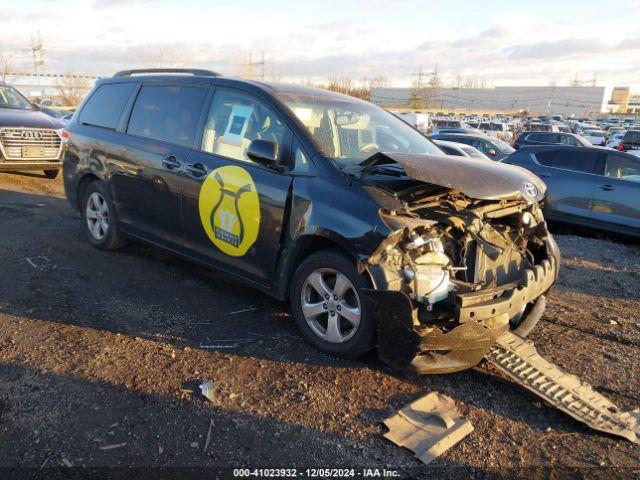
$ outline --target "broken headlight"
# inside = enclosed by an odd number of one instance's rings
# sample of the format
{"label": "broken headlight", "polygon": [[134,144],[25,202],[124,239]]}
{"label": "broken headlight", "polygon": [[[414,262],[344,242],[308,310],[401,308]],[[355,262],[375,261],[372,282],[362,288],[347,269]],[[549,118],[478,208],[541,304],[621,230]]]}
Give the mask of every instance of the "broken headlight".
{"label": "broken headlight", "polygon": [[449,268],[451,263],[449,258],[444,252],[444,248],[440,239],[419,237],[421,239],[413,239],[412,243],[417,245],[415,250],[421,252],[410,256],[409,264],[404,269],[404,274],[410,289],[417,300],[423,303],[433,304],[446,298],[451,288]]}

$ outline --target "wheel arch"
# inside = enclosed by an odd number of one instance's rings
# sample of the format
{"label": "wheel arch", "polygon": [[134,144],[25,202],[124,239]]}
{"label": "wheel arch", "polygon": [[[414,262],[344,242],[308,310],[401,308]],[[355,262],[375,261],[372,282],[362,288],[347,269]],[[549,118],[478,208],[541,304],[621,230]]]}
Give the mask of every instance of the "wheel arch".
{"label": "wheel arch", "polygon": [[[280,280],[279,296],[284,299],[288,297],[290,287],[293,276],[298,265],[307,257],[321,250],[331,249],[339,251],[348,257],[357,265],[360,259],[341,242],[334,238],[324,235],[308,234],[298,238],[287,251],[282,253],[285,260],[281,265],[279,274]],[[373,286],[375,283],[368,269],[364,269],[363,273]]]}
{"label": "wheel arch", "polygon": [[78,211],[81,211],[82,207],[81,203],[86,189],[91,183],[101,180],[98,176],[91,172],[87,172],[82,176],[78,180],[76,188],[76,207]]}

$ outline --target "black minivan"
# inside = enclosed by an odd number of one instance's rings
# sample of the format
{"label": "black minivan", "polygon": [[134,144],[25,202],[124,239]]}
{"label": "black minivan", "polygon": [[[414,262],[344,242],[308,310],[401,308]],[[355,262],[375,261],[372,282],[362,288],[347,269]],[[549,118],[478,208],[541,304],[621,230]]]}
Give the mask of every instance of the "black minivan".
{"label": "black minivan", "polygon": [[114,249],[130,238],[149,242],[195,262],[221,270],[291,304],[293,316],[303,335],[316,347],[335,356],[354,357],[377,346],[380,358],[393,365],[425,373],[450,372],[476,365],[501,333],[511,329],[525,336],[543,313],[545,295],[557,277],[559,255],[539,208],[546,188],[538,178],[522,169],[497,163],[446,156],[429,140],[395,116],[365,101],[324,90],[227,78],[206,70],[129,70],[98,82],[69,124],[63,166],[65,190],[70,203],[80,212],[88,241],[100,249]]}

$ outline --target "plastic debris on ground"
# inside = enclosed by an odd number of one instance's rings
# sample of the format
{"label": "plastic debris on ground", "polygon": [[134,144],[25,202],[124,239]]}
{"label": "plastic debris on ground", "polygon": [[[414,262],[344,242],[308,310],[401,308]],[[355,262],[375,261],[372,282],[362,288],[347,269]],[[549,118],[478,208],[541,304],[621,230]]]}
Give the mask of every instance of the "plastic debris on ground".
{"label": "plastic debris on ground", "polygon": [[432,392],[427,395],[405,406],[395,414],[383,421],[390,430],[383,436],[397,445],[407,448],[415,453],[415,457],[427,465],[450,448],[458,443],[466,436],[473,431],[473,427],[469,420],[463,418],[457,410],[454,402],[451,398],[436,392]]}

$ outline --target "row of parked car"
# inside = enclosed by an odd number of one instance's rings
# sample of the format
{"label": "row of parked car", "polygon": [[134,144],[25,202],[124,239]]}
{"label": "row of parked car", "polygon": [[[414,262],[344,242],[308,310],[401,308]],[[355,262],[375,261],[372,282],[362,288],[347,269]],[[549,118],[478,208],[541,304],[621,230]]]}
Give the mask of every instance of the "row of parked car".
{"label": "row of parked car", "polygon": [[595,146],[580,134],[570,132],[548,131],[525,131],[520,133],[514,141],[513,146],[473,129],[442,129],[428,136],[448,154],[493,160],[522,167],[534,173],[546,183],[545,216],[548,220],[584,226],[622,234],[640,236],[640,130],[626,130],[622,135],[620,145],[615,149]]}

